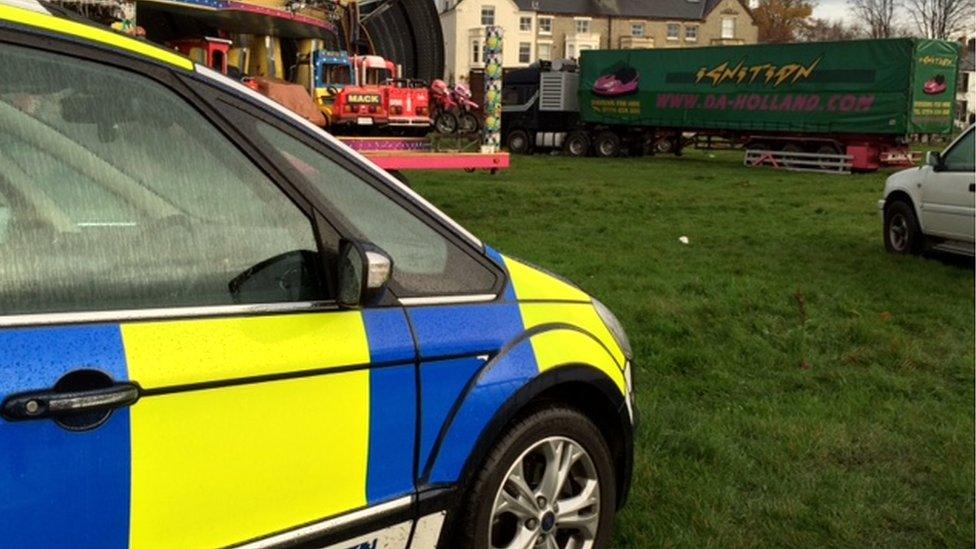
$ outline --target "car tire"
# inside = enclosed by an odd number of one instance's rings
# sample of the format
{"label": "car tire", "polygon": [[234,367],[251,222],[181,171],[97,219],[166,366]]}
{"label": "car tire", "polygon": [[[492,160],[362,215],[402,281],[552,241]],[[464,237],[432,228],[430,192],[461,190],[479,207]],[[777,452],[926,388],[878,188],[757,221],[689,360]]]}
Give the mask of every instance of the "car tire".
{"label": "car tire", "polygon": [[590,140],[588,134],[583,131],[573,131],[568,135],[564,144],[564,150],[567,155],[571,157],[584,157],[589,154],[590,146]]}
{"label": "car tire", "polygon": [[615,157],[619,155],[621,147],[621,141],[619,136],[613,132],[609,131],[604,131],[599,134],[594,142],[594,146],[597,156],[605,158]]}
{"label": "car tire", "polygon": [[902,200],[895,200],[885,206],[884,217],[884,241],[886,250],[891,253],[900,254],[919,254],[923,249],[925,240],[912,205]]}
{"label": "car tire", "polygon": [[517,129],[509,133],[506,141],[506,145],[510,153],[515,154],[529,154],[532,148],[529,134],[523,130]]}
{"label": "car tire", "polygon": [[[558,546],[565,546],[570,538],[591,540],[593,549],[604,549],[610,544],[616,507],[616,481],[609,449],[599,429],[585,416],[570,408],[554,405],[526,416],[514,423],[492,449],[459,510],[455,532],[457,538],[452,546],[479,549],[504,546],[551,547],[545,541],[559,541]],[[559,462],[572,454],[576,459],[564,478],[562,489],[554,499],[545,481],[545,471],[557,472]],[[514,495],[522,485],[535,500]],[[577,529],[569,525],[568,518],[585,525]],[[540,537],[544,541],[534,545]]]}

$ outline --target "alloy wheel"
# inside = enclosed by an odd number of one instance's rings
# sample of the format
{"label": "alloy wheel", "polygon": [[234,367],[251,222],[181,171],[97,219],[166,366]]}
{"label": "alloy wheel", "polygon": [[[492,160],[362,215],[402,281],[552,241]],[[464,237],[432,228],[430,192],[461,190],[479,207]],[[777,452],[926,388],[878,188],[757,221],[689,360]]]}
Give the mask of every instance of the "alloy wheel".
{"label": "alloy wheel", "polygon": [[892,248],[900,252],[905,250],[908,246],[909,232],[909,227],[905,216],[900,213],[893,213],[889,222],[889,238]]}
{"label": "alloy wheel", "polygon": [[600,510],[600,491],[599,480],[593,460],[580,444],[566,437],[549,437],[536,443],[518,457],[508,471],[495,497],[490,518],[491,549],[591,549],[598,533]]}

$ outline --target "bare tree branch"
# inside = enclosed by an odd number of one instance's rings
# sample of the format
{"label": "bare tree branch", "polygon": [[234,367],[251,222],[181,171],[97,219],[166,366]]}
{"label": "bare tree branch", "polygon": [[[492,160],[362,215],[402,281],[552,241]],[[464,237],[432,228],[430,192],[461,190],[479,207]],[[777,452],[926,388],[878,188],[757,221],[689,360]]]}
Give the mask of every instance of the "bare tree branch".
{"label": "bare tree branch", "polygon": [[864,27],[871,38],[889,38],[895,36],[895,15],[900,6],[900,0],[849,0],[850,10],[860,25]]}
{"label": "bare tree branch", "polygon": [[864,38],[867,34],[863,28],[857,25],[850,25],[841,20],[829,20],[817,18],[810,18],[805,28],[798,33],[798,41],[807,42],[834,41],[844,41]]}
{"label": "bare tree branch", "polygon": [[970,34],[976,25],[973,20],[974,14],[974,7],[973,0],[906,0],[906,8],[920,34],[925,37],[939,39],[949,39],[960,33]]}

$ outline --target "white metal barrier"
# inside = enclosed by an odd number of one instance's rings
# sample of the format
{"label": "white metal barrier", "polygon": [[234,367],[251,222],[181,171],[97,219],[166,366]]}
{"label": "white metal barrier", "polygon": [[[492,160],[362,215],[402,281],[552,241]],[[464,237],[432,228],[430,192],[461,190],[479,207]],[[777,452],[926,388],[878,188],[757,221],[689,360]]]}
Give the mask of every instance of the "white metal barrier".
{"label": "white metal barrier", "polygon": [[744,158],[744,165],[749,167],[770,166],[775,168],[788,170],[840,174],[851,174],[853,159],[852,155],[762,150],[748,149]]}

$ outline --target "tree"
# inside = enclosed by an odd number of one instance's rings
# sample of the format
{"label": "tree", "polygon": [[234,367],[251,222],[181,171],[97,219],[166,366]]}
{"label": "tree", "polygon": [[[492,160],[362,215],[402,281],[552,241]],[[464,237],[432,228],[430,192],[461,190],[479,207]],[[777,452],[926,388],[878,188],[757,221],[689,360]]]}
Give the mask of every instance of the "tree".
{"label": "tree", "polygon": [[838,41],[851,40],[863,37],[865,33],[861,27],[854,25],[848,25],[841,21],[833,21],[824,19],[814,18],[808,21],[804,28],[798,34],[799,41],[811,42],[820,41]]}
{"label": "tree", "polygon": [[971,32],[973,27],[974,8],[973,0],[906,0],[906,8],[921,35],[928,38],[941,39],[949,39],[960,33],[967,34]]}
{"label": "tree", "polygon": [[753,11],[754,19],[758,27],[760,42],[773,43],[783,43],[795,41],[800,33],[806,26],[807,20],[812,14],[813,7],[809,0],[760,0],[759,5]]}
{"label": "tree", "polygon": [[895,22],[895,15],[900,6],[900,0],[849,0],[849,6],[852,14],[865,28],[869,37],[874,38],[889,38],[896,35]]}

